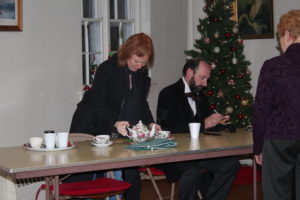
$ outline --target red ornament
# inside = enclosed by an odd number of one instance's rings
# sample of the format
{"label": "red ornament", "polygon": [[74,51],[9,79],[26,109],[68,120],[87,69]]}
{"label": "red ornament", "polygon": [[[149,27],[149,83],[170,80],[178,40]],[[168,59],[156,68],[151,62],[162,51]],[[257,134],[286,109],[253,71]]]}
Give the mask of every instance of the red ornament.
{"label": "red ornament", "polygon": [[91,87],[87,85],[86,84],[83,88],[83,91],[88,91]]}
{"label": "red ornament", "polygon": [[233,46],[232,48],[231,46],[231,51],[236,51],[237,49],[237,48]]}
{"label": "red ornament", "polygon": [[207,36],[205,39],[204,37],[204,42],[205,44],[209,44],[210,42],[210,40]]}
{"label": "red ornament", "polygon": [[236,95],[235,97],[237,100],[241,99],[241,96],[240,95]]}
{"label": "red ornament", "polygon": [[244,115],[243,114],[239,114],[237,117],[240,119],[243,119],[244,117]]}
{"label": "red ornament", "polygon": [[207,90],[207,95],[210,96],[212,96],[213,93],[210,89],[208,92]]}
{"label": "red ornament", "polygon": [[225,33],[225,37],[228,39],[230,36],[231,38],[231,34],[229,33]]}
{"label": "red ornament", "polygon": [[239,39],[239,43],[242,44],[243,44],[243,40],[241,39]]}
{"label": "red ornament", "polygon": [[220,72],[222,74],[226,73],[225,72],[225,69],[221,69]]}
{"label": "red ornament", "polygon": [[216,108],[215,104],[211,104],[210,107],[211,111],[212,110]]}
{"label": "red ornament", "polygon": [[241,80],[244,76],[244,74],[240,74],[239,77]]}

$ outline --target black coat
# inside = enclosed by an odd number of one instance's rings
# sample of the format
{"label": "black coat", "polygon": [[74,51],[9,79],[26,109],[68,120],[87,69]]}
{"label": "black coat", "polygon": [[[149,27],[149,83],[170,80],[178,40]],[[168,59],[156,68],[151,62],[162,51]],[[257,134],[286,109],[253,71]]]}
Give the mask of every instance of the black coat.
{"label": "black coat", "polygon": [[[157,113],[157,123],[161,125],[162,129],[171,131],[173,133],[189,133],[189,128],[188,123],[195,122],[194,114],[188,102],[188,100],[184,93],[185,85],[181,78],[180,80],[173,84],[165,88],[160,92],[158,100]],[[204,119],[210,115],[209,104],[207,96],[201,92],[199,93],[202,101],[197,101],[196,104],[197,113],[200,115],[198,120],[201,124],[201,132],[204,132],[205,125],[204,124]]]}
{"label": "black coat", "polygon": [[[119,116],[124,100],[128,94],[129,90],[128,70],[128,66],[117,66],[117,54],[110,59],[102,63],[98,68],[91,89],[86,92],[81,102],[77,105],[77,109],[74,114],[70,130],[71,133],[78,132],[88,133],[96,135],[99,134],[110,134],[114,131],[116,131],[114,127],[115,122],[119,120]],[[136,72],[139,77],[139,85],[141,89],[140,100],[137,105],[140,109],[140,120],[147,125],[154,121],[147,101],[147,96],[150,85],[150,79],[147,75],[147,70],[140,70]]]}

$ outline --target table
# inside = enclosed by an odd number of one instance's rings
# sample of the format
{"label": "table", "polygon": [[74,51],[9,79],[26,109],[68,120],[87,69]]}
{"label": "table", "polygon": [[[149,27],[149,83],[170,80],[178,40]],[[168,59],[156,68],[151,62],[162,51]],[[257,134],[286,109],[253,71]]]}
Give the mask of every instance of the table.
{"label": "table", "polygon": [[[175,140],[178,144],[176,148],[160,150],[138,151],[127,150],[125,142],[116,141],[112,146],[105,148],[100,148],[92,146],[90,142],[78,142],[76,148],[71,150],[51,152],[40,152],[28,150],[21,146],[0,148],[0,170],[4,173],[16,179],[39,177],[45,177],[47,186],[46,190],[48,200],[50,195],[49,186],[51,177],[54,177],[54,182],[55,198],[58,199],[58,175],[99,170],[108,170],[136,166],[140,166],[156,164],[209,158],[252,154],[253,150],[253,146],[252,133],[243,129],[237,129],[236,133],[221,132],[222,136],[205,135],[201,134],[199,139],[193,140],[189,139],[189,134],[172,134]],[[254,199],[256,199],[256,182],[254,180]],[[256,180],[256,165],[254,164],[254,179]]]}

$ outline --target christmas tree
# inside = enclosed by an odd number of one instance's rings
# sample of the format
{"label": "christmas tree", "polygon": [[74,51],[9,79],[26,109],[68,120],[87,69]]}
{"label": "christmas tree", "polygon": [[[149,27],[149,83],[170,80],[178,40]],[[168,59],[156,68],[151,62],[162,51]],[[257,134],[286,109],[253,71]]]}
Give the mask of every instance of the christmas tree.
{"label": "christmas tree", "polygon": [[210,103],[210,109],[213,111],[228,115],[230,116],[230,122],[237,127],[245,127],[251,123],[251,108],[253,101],[253,97],[250,92],[251,86],[250,82],[251,78],[251,72],[248,68],[250,62],[246,60],[243,54],[243,41],[240,37],[236,21],[232,20],[233,12],[233,0],[205,0],[206,5],[203,9],[207,16],[205,19],[199,19],[199,23],[197,27],[200,34],[200,38],[196,40],[194,46],[196,50],[191,50],[185,51],[186,55],[191,58],[201,58],[207,61],[211,68],[211,77],[205,92],[208,96]]}

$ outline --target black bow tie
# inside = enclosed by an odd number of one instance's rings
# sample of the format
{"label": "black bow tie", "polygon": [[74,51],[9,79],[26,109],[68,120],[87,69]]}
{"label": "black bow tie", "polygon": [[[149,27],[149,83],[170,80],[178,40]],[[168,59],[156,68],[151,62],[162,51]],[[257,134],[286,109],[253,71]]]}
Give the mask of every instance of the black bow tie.
{"label": "black bow tie", "polygon": [[201,101],[202,99],[198,93],[188,92],[190,93],[185,93],[186,98],[187,97],[191,97],[194,101]]}

